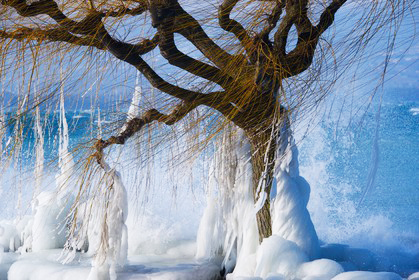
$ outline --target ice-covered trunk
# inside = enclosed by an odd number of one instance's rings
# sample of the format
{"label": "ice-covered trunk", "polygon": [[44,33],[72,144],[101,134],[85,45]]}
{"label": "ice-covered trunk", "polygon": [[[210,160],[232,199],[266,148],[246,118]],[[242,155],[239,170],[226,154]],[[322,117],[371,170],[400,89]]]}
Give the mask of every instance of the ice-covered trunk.
{"label": "ice-covered trunk", "polygon": [[259,234],[259,242],[272,235],[272,224],[270,208],[270,195],[273,182],[274,161],[276,142],[272,129],[267,128],[266,130],[252,131],[248,132],[247,134],[251,144],[252,157],[251,158],[253,175],[252,173],[253,183],[253,196],[255,200],[257,213],[256,216]]}
{"label": "ice-covered trunk", "polygon": [[232,271],[237,262],[244,266],[247,266],[247,257],[255,253],[258,246],[258,234],[254,208],[254,202],[252,190],[252,170],[250,146],[243,132],[228,128],[217,144],[210,170],[208,186],[207,207],[201,220],[198,232],[197,241],[197,252],[196,257],[199,259],[212,258],[218,256],[224,256],[223,265],[222,265],[227,273]]}
{"label": "ice-covered trunk", "polygon": [[309,214],[306,207],[308,202],[310,191],[310,187],[303,177],[299,176],[298,155],[298,151],[293,139],[292,134],[287,121],[281,121],[281,123],[272,128],[267,128],[256,133],[248,133],[252,149],[253,187],[257,213],[256,215],[257,219],[260,241],[272,235],[278,235],[287,240],[295,242],[310,258],[316,258],[318,255],[318,239]]}
{"label": "ice-covered trunk", "polygon": [[[208,205],[205,211],[198,231],[197,248],[197,258],[210,258],[222,253],[224,257],[223,266],[228,273],[234,268],[233,276],[252,276],[264,277],[271,272],[279,273],[292,276],[297,265],[307,260],[317,258],[319,253],[319,245],[317,235],[306,207],[310,191],[307,182],[299,176],[298,165],[298,152],[293,140],[291,131],[283,124],[276,126],[275,130],[266,130],[266,134],[259,134],[251,139],[239,130],[226,131],[229,137],[224,136],[222,141],[218,142],[211,169],[209,184]],[[283,260],[294,264],[281,271],[276,271],[276,264],[270,260],[274,255],[277,260]],[[282,254],[287,254],[292,251],[298,260],[285,260],[289,257],[281,258]],[[260,241],[260,232],[264,234]]]}

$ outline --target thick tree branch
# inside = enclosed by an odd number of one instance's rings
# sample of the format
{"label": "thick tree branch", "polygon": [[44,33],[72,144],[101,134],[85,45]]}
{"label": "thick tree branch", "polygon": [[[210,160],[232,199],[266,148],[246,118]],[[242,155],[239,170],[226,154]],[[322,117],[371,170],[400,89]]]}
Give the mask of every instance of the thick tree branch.
{"label": "thick tree branch", "polygon": [[333,1],[325,10],[322,14],[319,21],[318,25],[316,27],[317,31],[320,35],[327,29],[331,26],[334,20],[334,16],[339,9],[344,5],[347,0],[333,0]]}
{"label": "thick tree branch", "polygon": [[288,39],[288,35],[291,28],[293,24],[294,19],[293,15],[287,13],[284,17],[274,35],[274,49],[277,54],[281,57],[285,56],[286,50],[286,44]]}
{"label": "thick tree branch", "polygon": [[248,52],[250,57],[254,49],[251,38],[246,30],[240,23],[235,20],[230,18],[230,15],[233,9],[240,0],[224,0],[222,4],[219,6],[218,15],[218,20],[220,27],[224,29],[225,31],[233,33],[247,52]]}
{"label": "thick tree branch", "polygon": [[171,84],[166,81],[157,74],[141,57],[131,46],[132,45],[113,39],[109,34],[103,26],[99,32],[102,41],[106,47],[115,57],[132,65],[135,67],[146,77],[153,87],[172,96],[188,102],[191,102],[197,99],[201,96],[205,96],[205,94],[200,93],[185,89]]}
{"label": "thick tree branch", "polygon": [[134,16],[139,15],[143,13],[147,10],[147,6],[145,2],[143,3],[139,3],[138,7],[133,8],[129,8],[122,6],[118,8],[109,10],[106,10],[98,11],[106,17],[122,17],[127,15]]}
{"label": "thick tree branch", "polygon": [[99,49],[103,49],[105,48],[103,44],[94,38],[86,37],[79,37],[72,34],[68,32],[62,28],[57,28],[44,30],[42,29],[20,28],[11,32],[0,31],[0,38],[10,39],[17,40],[35,40],[41,42],[47,41],[54,42],[66,42],[75,45],[81,46],[94,47]]}
{"label": "thick tree branch", "polygon": [[210,39],[197,20],[195,19],[180,6],[177,2],[173,7],[173,11],[175,11],[176,15],[174,22],[175,29],[174,32],[182,35],[188,40],[199,50],[204,54],[204,56],[214,63],[219,69],[224,69],[230,64],[237,59],[237,57],[229,54],[219,46],[211,39]]}
{"label": "thick tree branch", "polygon": [[[280,69],[282,78],[285,78],[297,75],[306,70],[311,65],[318,42],[321,35],[333,22],[335,13],[347,0],[334,0],[325,10],[322,14],[318,26],[313,26],[307,16],[308,2],[307,0],[286,0],[286,13],[275,35],[274,49],[277,53],[281,65]],[[286,55],[286,45],[292,24],[296,26],[298,39],[296,47]]]}
{"label": "thick tree branch", "polygon": [[[210,65],[195,59],[181,52],[177,47],[174,38],[174,14],[170,16],[168,15],[155,24],[158,30],[160,40],[159,45],[161,55],[171,64],[189,72],[195,75],[216,83],[225,88],[233,83],[233,80],[227,74],[223,74],[221,70],[216,67]],[[155,18],[159,15],[155,15],[156,9],[151,10],[152,16]]]}
{"label": "thick tree branch", "polygon": [[136,133],[140,131],[146,125],[156,121],[163,123],[167,125],[172,125],[176,123],[182,119],[190,112],[196,108],[199,104],[196,102],[191,103],[189,102],[180,102],[174,109],[170,114],[164,114],[160,112],[156,109],[151,109],[147,111],[140,117],[134,118],[125,123],[122,131],[117,135],[113,136],[106,140],[98,139],[94,145],[96,151],[94,155],[96,158],[99,165],[102,161],[103,155],[103,150],[108,147],[114,144],[118,144],[122,145],[131,137]]}
{"label": "thick tree branch", "polygon": [[24,0],[2,0],[2,4],[14,7],[20,15],[30,17],[43,14],[47,14],[69,32],[78,34],[91,36],[96,39],[117,58],[126,62],[136,67],[149,81],[156,88],[168,94],[185,101],[191,102],[205,95],[200,93],[184,89],[173,85],[167,82],[158,75],[140,56],[156,46],[158,39],[156,36],[153,40],[145,41],[144,44],[135,45],[119,41],[112,38],[105,28],[101,20],[104,16],[94,11],[85,17],[82,21],[78,22],[72,20],[66,17],[59,9],[57,4],[51,0],[42,0],[28,5]]}
{"label": "thick tree branch", "polygon": [[259,37],[266,43],[272,44],[271,43],[269,39],[269,35],[276,26],[279,20],[283,10],[285,6],[285,0],[275,0],[276,4],[271,13],[268,17],[267,20],[267,26],[259,33]]}

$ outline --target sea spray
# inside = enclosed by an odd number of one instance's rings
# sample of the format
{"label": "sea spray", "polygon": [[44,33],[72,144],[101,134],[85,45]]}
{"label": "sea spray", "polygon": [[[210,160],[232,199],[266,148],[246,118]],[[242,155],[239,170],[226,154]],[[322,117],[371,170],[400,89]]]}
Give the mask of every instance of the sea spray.
{"label": "sea spray", "polygon": [[367,179],[367,184],[361,196],[361,198],[358,204],[358,209],[363,202],[368,194],[374,187],[378,168],[379,160],[379,136],[380,122],[381,104],[382,100],[381,99],[379,105],[378,103],[378,108],[375,117],[375,123],[376,121],[373,139],[371,158],[371,161]]}
{"label": "sea spray", "polygon": [[0,98],[0,167],[0,196],[2,195],[3,189],[3,173],[5,172],[4,168],[3,159],[5,151],[3,149],[3,142],[5,138],[6,134],[6,125],[5,121],[6,121],[4,109],[4,84],[2,80],[2,88]]}

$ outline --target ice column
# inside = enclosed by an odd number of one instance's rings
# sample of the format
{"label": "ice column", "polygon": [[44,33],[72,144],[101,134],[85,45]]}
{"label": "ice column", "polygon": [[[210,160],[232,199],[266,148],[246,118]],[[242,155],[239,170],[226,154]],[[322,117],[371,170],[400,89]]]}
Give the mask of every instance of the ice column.
{"label": "ice column", "polygon": [[44,166],[44,134],[41,123],[41,118],[39,106],[39,97],[35,91],[36,98],[35,119],[34,129],[35,135],[35,151],[36,157],[34,173],[35,179],[35,188],[33,198],[37,197],[41,189],[43,172]]}
{"label": "ice column", "polygon": [[319,241],[308,211],[307,206],[310,194],[310,187],[306,180],[299,175],[298,151],[293,139],[291,130],[286,123],[281,128],[277,148],[274,175],[276,182],[271,193],[277,194],[271,198],[272,230],[272,234],[277,235],[289,241],[295,242],[307,255],[311,259],[316,259],[319,255]]}

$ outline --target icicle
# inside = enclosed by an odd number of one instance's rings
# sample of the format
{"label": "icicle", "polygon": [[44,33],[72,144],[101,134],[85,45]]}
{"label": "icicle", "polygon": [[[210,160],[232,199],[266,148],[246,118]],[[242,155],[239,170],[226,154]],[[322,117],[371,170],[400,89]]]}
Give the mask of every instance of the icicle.
{"label": "icicle", "polygon": [[[25,241],[25,248],[31,248],[34,252],[47,249],[62,248],[65,243],[67,233],[62,223],[66,219],[71,203],[71,197],[69,196],[68,188],[74,167],[74,163],[72,155],[68,152],[69,138],[68,126],[65,114],[64,93],[64,88],[62,75],[62,71],[60,68],[60,81],[59,112],[58,135],[58,149],[59,159],[58,163],[60,170],[56,177],[56,184],[57,192],[44,191],[35,196],[33,201],[34,213],[34,217],[32,225],[32,240]],[[39,169],[34,171],[39,175],[43,175],[37,172],[42,172],[43,164],[43,133],[40,118],[39,105],[36,109],[35,130],[37,138],[36,151],[37,152],[36,165]],[[39,191],[40,184],[38,186],[36,191]],[[42,183],[38,180],[37,184]]]}
{"label": "icicle", "polygon": [[3,169],[5,165],[3,162],[3,156],[5,152],[6,148],[7,147],[3,147],[3,142],[5,138],[6,130],[6,122],[4,108],[4,93],[5,95],[4,87],[4,83],[2,79],[2,88],[0,98],[0,166],[3,168],[0,168],[0,194],[1,196],[3,191],[3,187],[2,176],[4,171]]}
{"label": "icicle", "polygon": [[102,132],[102,128],[101,113],[100,108],[98,108],[98,134],[97,138],[100,139],[102,139],[103,134]]}
{"label": "icicle", "polygon": [[[14,139],[15,137],[13,153],[14,159],[14,169],[16,172],[21,169],[20,161],[23,143],[23,127],[21,119],[23,110],[28,98],[29,93],[25,94],[22,103],[21,100],[21,94],[19,89],[18,98],[18,107],[16,113],[16,121],[14,131]],[[22,191],[22,177],[18,176],[17,186],[18,190],[18,195],[16,207],[16,211],[17,209],[19,218],[21,215]]]}
{"label": "icicle", "polygon": [[[141,76],[140,72],[137,72],[136,81],[133,95],[132,99],[127,115],[127,121],[139,116],[139,106],[141,99],[142,92],[141,87],[140,78],[141,80],[140,74]],[[120,131],[121,134],[127,128],[127,124],[124,124]]]}
{"label": "icicle", "polygon": [[[197,258],[213,258],[220,254],[224,255],[223,266],[227,272],[231,272],[235,265],[241,270],[245,269],[249,267],[248,260],[249,256],[256,253],[258,242],[258,234],[252,188],[252,168],[250,158],[250,145],[241,130],[237,131],[227,129],[220,142],[215,146],[219,147],[215,152],[210,170],[209,187],[209,191],[207,199],[207,206],[200,224],[197,237]],[[235,131],[237,135],[233,135]]]}
{"label": "icicle", "polygon": [[35,188],[33,196],[33,199],[37,197],[41,189],[42,184],[42,180],[44,165],[44,135],[43,130],[41,124],[41,120],[39,105],[39,97],[35,86],[35,101],[36,105],[35,112],[35,122],[34,126],[35,138],[35,149],[36,159],[34,172],[35,180]]}
{"label": "icicle", "polygon": [[69,138],[68,125],[65,114],[64,91],[64,87],[62,73],[62,69],[60,69],[60,84],[61,82],[60,91],[60,99],[59,122],[59,126],[58,130],[59,138],[59,159],[60,175],[56,176],[57,184],[59,190],[65,190],[69,183],[70,178],[73,173],[74,166],[74,162],[73,158],[71,154],[68,150],[69,142]]}

